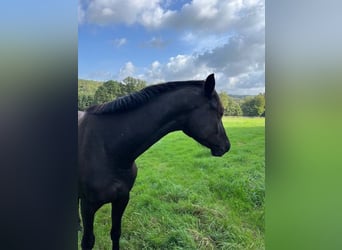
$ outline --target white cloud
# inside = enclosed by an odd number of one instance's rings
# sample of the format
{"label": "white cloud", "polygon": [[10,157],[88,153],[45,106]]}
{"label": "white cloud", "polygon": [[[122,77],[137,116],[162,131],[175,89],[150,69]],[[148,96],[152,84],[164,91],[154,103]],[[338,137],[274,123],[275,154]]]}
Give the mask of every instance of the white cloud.
{"label": "white cloud", "polygon": [[119,0],[95,0],[90,2],[83,0],[84,4],[87,5],[86,12],[86,17],[88,22],[102,25],[111,24],[123,23],[128,24],[132,24],[138,22],[143,24],[147,26],[157,26],[161,19],[164,15],[168,16],[168,11],[164,11],[159,4],[159,0],[127,0],[123,1]]}
{"label": "white cloud", "polygon": [[169,61],[166,65],[166,67],[168,71],[173,73],[178,74],[182,71],[189,70],[190,68],[193,64],[193,57],[185,55],[178,55],[175,57],[171,57]]}
{"label": "white cloud", "polygon": [[[211,64],[217,55],[216,53],[212,53],[205,56],[204,58],[198,55],[178,55],[169,58],[167,62],[163,63],[156,60],[147,68],[143,69],[137,69],[132,62],[126,63],[124,67],[120,69],[119,76],[121,80],[128,76],[138,77],[145,80],[150,83],[156,83],[181,80],[200,80],[205,79],[210,73],[215,73],[216,83],[216,89],[219,91],[225,91],[231,94],[257,94],[265,91],[264,80],[265,76],[264,71],[264,64],[251,64],[247,66],[242,62],[233,63],[231,68],[223,63],[215,65]],[[217,53],[224,53],[221,51],[217,51]]]}
{"label": "white cloud", "polygon": [[84,22],[85,18],[85,12],[82,6],[80,1],[78,1],[78,23],[81,24]]}
{"label": "white cloud", "polygon": [[127,43],[127,39],[125,38],[117,38],[119,39],[115,39],[111,41],[114,46],[118,48],[126,44]]}
{"label": "white cloud", "polygon": [[[158,57],[147,69],[140,69],[141,77],[151,83],[175,80],[205,79],[207,75],[214,72],[217,80],[217,88],[226,91],[231,94],[256,94],[264,91],[265,72],[265,14],[264,0],[194,0],[185,4],[178,10],[167,9],[172,5],[169,1],[155,0],[128,0],[124,1],[114,0],[94,0],[88,4],[82,3],[87,7],[82,9],[79,4],[79,21],[86,19],[89,23],[104,24],[113,24],[122,23],[129,24],[138,23],[149,29],[156,29],[171,28],[177,31],[183,36],[179,39],[194,49],[187,54],[176,54],[164,62],[160,62]],[[128,76],[133,76],[139,70],[129,61],[120,70],[118,74],[122,79]],[[146,45],[156,47],[161,47],[165,45],[165,41],[158,37],[153,37]],[[128,41],[116,39],[115,43],[118,47],[123,45]]]}
{"label": "white cloud", "polygon": [[208,74],[212,72],[212,70],[205,65],[198,61],[196,57],[192,55],[178,55],[170,58],[163,68],[163,72],[166,76],[168,81],[169,80],[182,80],[197,79],[201,79],[205,78]]}
{"label": "white cloud", "polygon": [[[153,78],[165,81],[176,80],[199,79],[204,79],[209,74],[213,72],[216,76],[217,85],[217,89],[226,91],[231,94],[257,94],[265,91],[265,56],[264,33],[261,32],[257,34],[251,34],[241,35],[237,34],[229,37],[224,36],[210,37],[203,39],[203,43],[198,50],[194,50],[193,54],[180,54],[169,58],[167,62],[163,63],[159,63],[154,62],[145,74],[147,82],[155,82]],[[191,33],[186,36],[187,42],[196,41],[199,37]]]}
{"label": "white cloud", "polygon": [[217,84],[217,89],[221,91],[225,91],[231,94],[257,94],[265,91],[264,83],[265,79],[264,48],[264,44],[254,39],[249,39],[244,37],[234,36],[229,39],[227,43],[220,47],[208,50],[201,54],[196,53],[188,55],[183,54],[171,57],[166,63],[162,63],[155,61],[145,73],[145,80],[152,83],[165,81],[178,80],[205,79],[208,74],[215,73]]}
{"label": "white cloud", "polygon": [[213,68],[218,69],[224,73],[228,76],[234,76],[239,75],[246,72],[257,71],[264,71],[264,54],[265,50],[264,43],[259,42],[254,40],[247,37],[234,36],[229,39],[229,42],[222,46],[206,52],[200,55],[198,58],[199,61],[204,63]]}
{"label": "white cloud", "polygon": [[152,64],[152,69],[159,69],[161,64],[157,61],[154,61]]}
{"label": "white cloud", "polygon": [[205,52],[210,51],[218,47],[224,46],[229,40],[229,38],[233,35],[227,34],[210,34],[204,35],[196,34],[192,32],[186,32],[180,39],[180,40],[193,48],[193,53],[195,53],[200,54]]}
{"label": "white cloud", "polygon": [[252,12],[257,9],[261,9],[264,11],[264,0],[194,0],[189,3],[184,4],[182,8],[179,11],[170,13],[161,20],[165,21],[159,26],[164,27],[172,27],[181,30],[191,30],[197,33],[212,33],[232,31],[236,30],[237,27],[241,28],[244,24],[244,20],[248,19]]}
{"label": "white cloud", "polygon": [[162,26],[166,19],[174,15],[175,13],[175,11],[165,10],[161,8],[162,7],[156,5],[154,8],[150,8],[149,10],[142,12],[140,17],[138,20],[141,24],[148,28],[158,28]]}
{"label": "white cloud", "polygon": [[154,48],[163,48],[169,43],[166,41],[161,37],[154,37],[156,36],[153,37],[148,41],[144,43],[144,46],[146,46]]}
{"label": "white cloud", "polygon": [[128,24],[139,23],[148,28],[162,28],[169,27],[181,30],[193,30],[199,32],[225,32],[229,29],[234,29],[234,27],[241,25],[241,21],[252,12],[250,11],[258,8],[264,9],[264,0],[193,0],[189,3],[185,3],[180,9],[176,10],[167,9],[171,5],[167,1],[155,0],[127,0],[123,1],[117,0],[96,0],[92,1],[84,0],[80,0],[85,7],[82,16],[86,18],[88,22],[102,25],[123,23]]}
{"label": "white cloud", "polygon": [[158,61],[154,61],[151,65],[149,69],[145,69],[145,72],[142,77],[147,80],[151,83],[156,83],[165,82],[165,76],[163,72],[163,65]]}
{"label": "white cloud", "polygon": [[209,74],[213,72],[212,69],[208,68],[205,64],[199,65],[196,61],[196,57],[189,55],[178,55],[173,57],[169,58],[168,62],[163,64],[158,61],[154,61],[151,65],[150,68],[146,69],[144,73],[143,78],[150,83],[156,83],[161,82],[182,80],[203,79]]}
{"label": "white cloud", "polygon": [[122,79],[123,79],[129,76],[134,76],[135,74],[135,69],[136,71],[135,67],[132,62],[128,61],[130,62],[128,62],[120,69],[119,74],[119,78]]}

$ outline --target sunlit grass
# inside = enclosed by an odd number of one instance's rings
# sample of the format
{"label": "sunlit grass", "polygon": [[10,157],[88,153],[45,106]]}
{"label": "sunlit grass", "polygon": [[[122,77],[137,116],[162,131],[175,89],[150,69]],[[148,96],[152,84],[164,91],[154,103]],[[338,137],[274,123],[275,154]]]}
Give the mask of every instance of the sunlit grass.
{"label": "sunlit grass", "polygon": [[[224,124],[232,145],[231,151],[222,157],[212,157],[209,150],[186,136],[181,131],[170,134],[154,145],[137,160],[139,170],[135,185],[132,190],[130,202],[123,217],[122,234],[120,245],[124,249],[264,249],[264,221],[265,177],[265,145],[264,118],[224,117]],[[111,242],[109,233],[111,226],[110,211],[111,205],[105,205],[97,212],[94,226],[96,238],[95,249],[111,249]]]}

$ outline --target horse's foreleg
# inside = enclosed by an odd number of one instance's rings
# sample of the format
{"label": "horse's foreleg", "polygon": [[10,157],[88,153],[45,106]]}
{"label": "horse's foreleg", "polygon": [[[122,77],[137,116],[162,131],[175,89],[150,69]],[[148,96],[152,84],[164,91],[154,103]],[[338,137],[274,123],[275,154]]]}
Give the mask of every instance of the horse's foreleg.
{"label": "horse's foreleg", "polygon": [[94,216],[96,211],[98,210],[100,206],[98,204],[90,203],[82,199],[81,200],[81,212],[83,224],[83,235],[81,245],[83,250],[89,250],[93,248],[95,241],[95,237],[93,231]]}
{"label": "horse's foreleg", "polygon": [[126,194],[121,196],[114,201],[112,203],[112,222],[111,237],[113,245],[112,244],[112,249],[115,250],[121,249],[119,247],[119,241],[121,234],[121,222],[122,216],[127,205],[129,200],[129,193]]}

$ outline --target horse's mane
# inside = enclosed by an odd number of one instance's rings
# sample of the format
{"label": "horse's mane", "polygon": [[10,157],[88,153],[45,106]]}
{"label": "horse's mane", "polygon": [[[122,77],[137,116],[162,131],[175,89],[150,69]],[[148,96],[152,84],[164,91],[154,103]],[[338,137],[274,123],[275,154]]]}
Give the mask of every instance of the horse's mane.
{"label": "horse's mane", "polygon": [[92,106],[85,110],[87,113],[99,115],[106,114],[118,113],[134,109],[146,103],[155,97],[167,92],[181,88],[195,86],[202,86],[205,81],[178,81],[180,82],[174,81],[176,82],[170,82],[159,84],[151,85],[137,92],[121,97],[109,102],[102,104]]}

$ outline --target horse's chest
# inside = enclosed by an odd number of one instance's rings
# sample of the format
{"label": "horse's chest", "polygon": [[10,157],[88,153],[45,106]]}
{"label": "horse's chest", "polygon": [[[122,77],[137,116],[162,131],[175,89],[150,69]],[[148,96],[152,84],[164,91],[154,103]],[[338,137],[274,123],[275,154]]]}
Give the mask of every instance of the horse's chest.
{"label": "horse's chest", "polygon": [[127,195],[131,189],[134,183],[135,176],[133,172],[129,171],[126,173],[108,173],[107,175],[97,176],[93,176],[92,180],[88,181],[86,188],[86,195],[90,200],[104,202],[104,203],[111,202],[117,198],[123,195]]}

